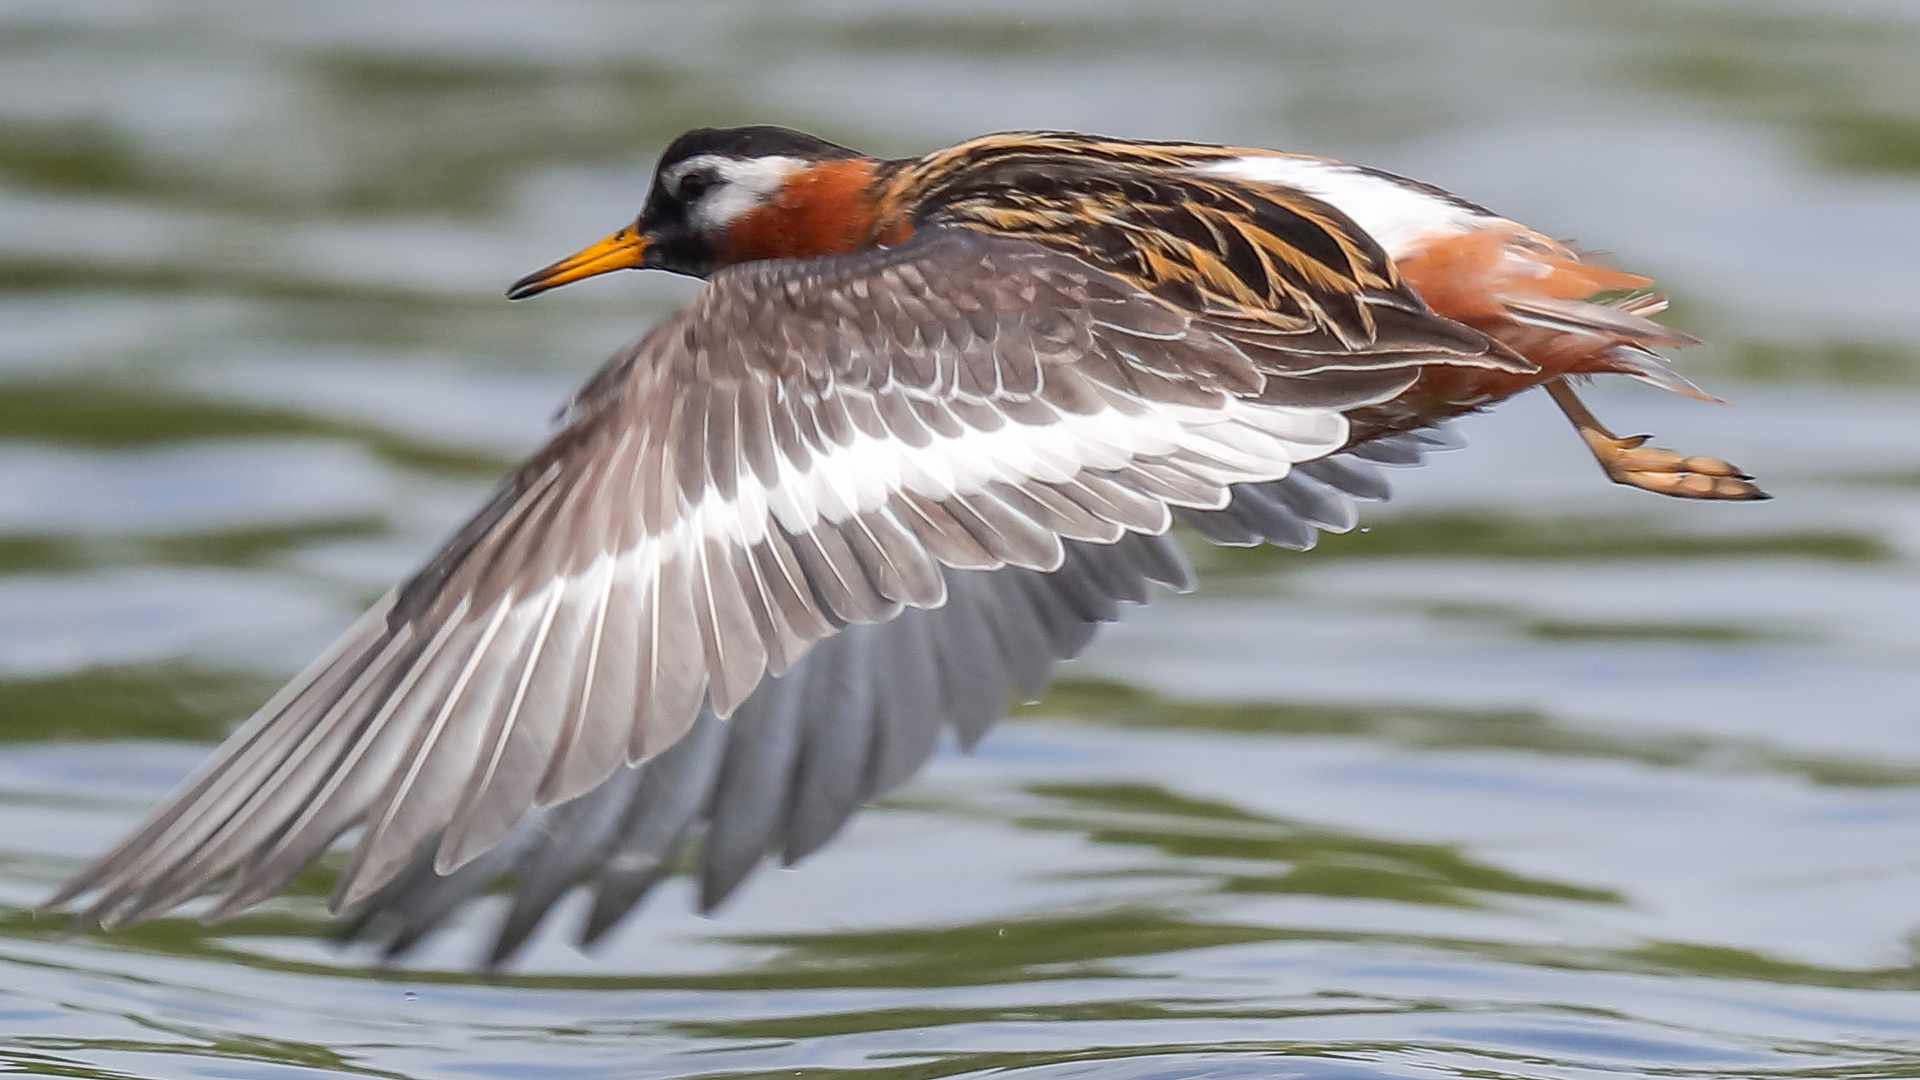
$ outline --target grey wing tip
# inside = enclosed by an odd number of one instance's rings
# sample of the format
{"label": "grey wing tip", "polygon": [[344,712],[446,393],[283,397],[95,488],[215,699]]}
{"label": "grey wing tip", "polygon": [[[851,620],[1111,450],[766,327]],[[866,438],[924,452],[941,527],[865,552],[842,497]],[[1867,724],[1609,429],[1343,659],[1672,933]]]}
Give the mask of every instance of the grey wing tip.
{"label": "grey wing tip", "polygon": [[[596,948],[659,884],[683,865],[682,852],[700,846],[696,904],[705,913],[721,907],[770,856],[802,857],[831,838],[857,808],[918,768],[945,726],[970,744],[1003,713],[1011,687],[1037,696],[1057,662],[1083,649],[1097,624],[1146,599],[1154,583],[1185,591],[1195,584],[1190,564],[1171,536],[1128,534],[1114,545],[1075,544],[1063,575],[1028,571],[946,571],[950,602],[942,609],[910,612],[899,643],[877,626],[855,628],[822,642],[786,675],[765,681],[724,724],[708,713],[676,746],[567,803],[533,811],[499,844],[446,876],[433,872],[440,835],[428,836],[390,873],[368,874],[350,865],[337,894],[346,912],[335,939],[368,942],[390,963],[415,949],[467,902],[510,875],[518,875],[510,905],[477,960],[482,970],[496,973],[522,951],[557,904],[576,885],[588,888],[593,901],[576,934],[581,948]],[[924,678],[881,680],[858,692],[870,716],[863,753],[840,760],[854,775],[820,774],[832,790],[817,820],[805,830],[791,817],[799,779],[791,758],[775,757],[739,778],[769,777],[771,788],[727,786],[722,774],[742,766],[740,754],[767,750],[764,741],[745,738],[751,725],[788,725],[796,748],[808,718],[849,703],[847,680],[872,680],[877,673],[857,663],[886,636],[881,658],[933,668]],[[75,916],[77,928],[144,917],[155,902],[175,898],[187,879],[159,880],[134,891],[116,892],[113,863],[65,885],[44,907],[66,906],[105,883],[103,896]],[[730,842],[725,820],[748,810]]]}
{"label": "grey wing tip", "polygon": [[1462,449],[1467,445],[1465,438],[1460,434],[1457,425],[1449,421],[1442,421],[1427,427],[1418,429],[1405,433],[1405,437],[1417,442],[1430,451],[1438,452]]}
{"label": "grey wing tip", "polygon": [[59,889],[32,909],[35,915],[47,915],[58,914],[76,899],[95,888],[90,869],[64,883]]}
{"label": "grey wing tip", "polygon": [[1286,476],[1273,482],[1234,484],[1230,504],[1218,510],[1182,510],[1180,518],[1213,542],[1234,546],[1268,544],[1292,550],[1309,550],[1316,544],[1319,532],[1347,532],[1359,522],[1357,502],[1385,501],[1391,494],[1390,486],[1379,467],[1419,465],[1430,452],[1457,448],[1463,444],[1451,428],[1438,426],[1382,436],[1329,456],[1296,464]]}

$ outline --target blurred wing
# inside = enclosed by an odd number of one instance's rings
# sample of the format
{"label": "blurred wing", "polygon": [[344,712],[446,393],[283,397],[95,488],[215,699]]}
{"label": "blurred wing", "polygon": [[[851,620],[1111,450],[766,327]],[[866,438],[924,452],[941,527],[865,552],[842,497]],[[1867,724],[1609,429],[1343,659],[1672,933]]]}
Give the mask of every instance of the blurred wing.
{"label": "blurred wing", "polygon": [[1514,362],[1480,334],[1417,310],[1398,311],[1399,326],[1423,325],[1424,353],[1402,332],[1380,351],[1315,352],[1300,364],[1269,340],[1242,347],[1242,328],[1183,311],[1061,252],[957,229],[931,229],[896,249],[826,259],[753,264],[718,273],[691,303],[597,375],[575,401],[573,418],[413,580],[381,601],[322,658],[273,698],[129,838],[66,886],[51,904],[94,893],[82,915],[108,926],[157,915],[224,878],[231,881],[215,918],[273,893],[350,827],[364,829],[333,899],[350,906],[377,892],[430,843],[435,873],[448,874],[499,843],[532,808],[567,802],[681,741],[705,708],[721,720],[835,632],[948,602],[951,570],[1058,572],[1072,543],[1106,545],[1167,530],[1175,512],[1222,509],[1233,485],[1271,482],[1345,444],[1344,409],[1393,396],[1428,362],[1500,367]]}

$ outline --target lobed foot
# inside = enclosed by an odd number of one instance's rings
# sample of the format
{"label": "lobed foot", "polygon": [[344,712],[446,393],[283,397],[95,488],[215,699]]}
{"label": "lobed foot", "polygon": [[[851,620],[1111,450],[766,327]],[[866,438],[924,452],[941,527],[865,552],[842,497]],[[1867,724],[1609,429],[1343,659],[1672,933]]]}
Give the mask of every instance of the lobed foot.
{"label": "lobed foot", "polygon": [[1687,456],[1662,448],[1645,446],[1651,435],[1615,437],[1579,400],[1563,376],[1544,383],[1546,389],[1581,436],[1608,477],[1614,482],[1663,495],[1683,498],[1740,501],[1764,500],[1771,497],[1751,482],[1752,478],[1725,460],[1701,456]]}
{"label": "lobed foot", "polygon": [[1769,495],[1752,483],[1752,478],[1725,460],[1702,456],[1685,456],[1665,448],[1644,446],[1650,436],[1640,435],[1623,438],[1608,437],[1597,432],[1581,431],[1608,478],[1617,483],[1664,495],[1683,498],[1742,501],[1769,499]]}

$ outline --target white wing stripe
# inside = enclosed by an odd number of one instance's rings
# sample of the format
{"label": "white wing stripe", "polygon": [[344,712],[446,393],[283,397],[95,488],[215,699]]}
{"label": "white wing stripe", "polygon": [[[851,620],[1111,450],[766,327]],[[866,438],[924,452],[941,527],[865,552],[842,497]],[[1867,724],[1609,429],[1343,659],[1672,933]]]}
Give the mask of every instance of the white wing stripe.
{"label": "white wing stripe", "polygon": [[883,508],[899,490],[936,500],[983,492],[990,484],[1067,483],[1086,469],[1113,471],[1135,460],[1192,451],[1222,464],[1222,483],[1268,481],[1284,476],[1291,462],[1315,459],[1339,448],[1346,438],[1346,419],[1335,411],[1230,402],[1225,408],[1162,405],[1131,416],[1115,408],[1088,414],[1062,414],[1051,424],[1006,423],[993,432],[970,428],[957,437],[936,436],[922,448],[855,430],[847,443],[816,451],[803,469],[782,455],[776,482],[769,488],[749,473],[742,476],[733,499],[725,501],[710,489],[660,541],[674,545],[685,544],[682,533],[728,538],[748,547],[763,539],[769,515],[789,535],[804,532],[823,522],[837,526],[859,514]]}

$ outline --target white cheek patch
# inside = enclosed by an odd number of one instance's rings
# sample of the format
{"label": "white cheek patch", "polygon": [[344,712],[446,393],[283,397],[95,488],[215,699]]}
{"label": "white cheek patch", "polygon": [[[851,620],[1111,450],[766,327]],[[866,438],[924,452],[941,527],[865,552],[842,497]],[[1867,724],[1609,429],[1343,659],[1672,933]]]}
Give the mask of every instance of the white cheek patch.
{"label": "white cheek patch", "polygon": [[765,202],[779,190],[789,177],[808,166],[808,162],[798,158],[777,156],[743,159],[714,155],[701,155],[677,164],[661,176],[661,184],[666,191],[674,191],[683,177],[695,171],[710,171],[717,176],[717,183],[690,207],[693,225],[703,231],[722,229],[744,214]]}

